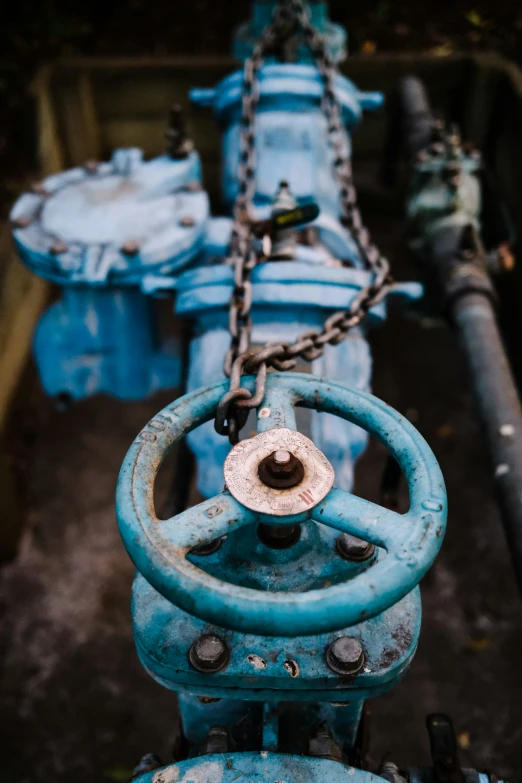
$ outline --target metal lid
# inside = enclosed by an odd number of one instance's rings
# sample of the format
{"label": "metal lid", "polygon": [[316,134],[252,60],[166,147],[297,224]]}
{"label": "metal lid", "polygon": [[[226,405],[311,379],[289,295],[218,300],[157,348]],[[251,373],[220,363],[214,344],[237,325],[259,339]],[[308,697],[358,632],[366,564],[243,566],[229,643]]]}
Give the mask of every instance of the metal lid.
{"label": "metal lid", "polygon": [[208,196],[200,186],[201,170],[199,156],[194,151],[183,160],[174,160],[165,155],[146,162],[140,149],[122,149],[115,151],[109,163],[91,163],[50,176],[19,198],[11,213],[14,237],[23,260],[34,272],[58,283],[105,284],[110,282],[122,284],[138,283],[145,274],[166,274],[187,264],[198,252],[203,243],[209,212]]}

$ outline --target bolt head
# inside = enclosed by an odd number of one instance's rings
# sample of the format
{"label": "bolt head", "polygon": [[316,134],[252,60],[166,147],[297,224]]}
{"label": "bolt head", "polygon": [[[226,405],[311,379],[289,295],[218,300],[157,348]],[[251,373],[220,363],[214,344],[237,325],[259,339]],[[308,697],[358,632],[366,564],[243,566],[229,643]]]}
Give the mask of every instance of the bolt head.
{"label": "bolt head", "polygon": [[189,215],[185,215],[187,216],[182,216],[179,221],[179,225],[184,228],[190,228],[194,226],[195,225],[195,221],[193,217]]}
{"label": "bolt head", "polygon": [[216,552],[221,546],[224,540],[224,537],[221,537],[209,542],[200,545],[193,548],[190,552],[191,555],[200,556],[207,556],[212,554]]}
{"label": "bolt head", "polygon": [[89,160],[85,162],[84,167],[85,171],[90,174],[95,174],[97,171],[99,166],[99,162],[95,160]]}
{"label": "bolt head", "polygon": [[195,180],[188,183],[187,184],[185,189],[189,192],[198,192],[202,190],[202,185],[196,180]]}
{"label": "bolt head", "polygon": [[344,559],[351,561],[359,562],[364,561],[372,557],[375,552],[375,547],[374,545],[359,538],[343,532],[336,540],[336,549],[339,555]]}
{"label": "bolt head", "polygon": [[68,246],[62,241],[56,241],[50,246],[50,251],[52,255],[59,255],[64,253],[68,251]]}
{"label": "bolt head", "polygon": [[160,758],[155,754],[151,753],[147,753],[141,758],[140,762],[133,772],[133,779],[142,775],[147,772],[155,770],[162,766],[162,762]]}
{"label": "bolt head", "polygon": [[134,240],[128,240],[121,246],[121,251],[124,255],[129,256],[134,256],[138,254],[140,250],[140,246],[138,242]]}
{"label": "bolt head", "polygon": [[220,671],[226,667],[230,658],[230,652],[227,645],[220,637],[210,634],[205,634],[195,641],[191,647],[189,653],[189,661],[193,668],[200,672],[209,673],[214,673]]}
{"label": "bolt head", "polygon": [[260,524],[257,529],[258,535],[263,544],[272,549],[280,550],[289,548],[299,541],[301,534],[301,525],[277,526],[272,526],[264,524]]}
{"label": "bolt head", "polygon": [[262,460],[259,465],[258,470],[258,474],[260,478],[267,486],[280,489],[294,487],[304,478],[304,467],[301,461],[288,451],[284,450],[276,450]]}
{"label": "bolt head", "polygon": [[364,651],[359,641],[352,637],[343,636],[337,639],[329,645],[326,651],[326,661],[329,668],[336,673],[343,675],[352,675],[357,673],[362,667],[364,663]]}
{"label": "bolt head", "polygon": [[12,224],[13,228],[18,229],[23,229],[29,226],[32,220],[31,216],[21,216],[12,220]]}
{"label": "bolt head", "polygon": [[49,195],[49,194],[45,189],[42,183],[40,182],[36,182],[31,185],[31,192],[36,195],[38,195],[44,197]]}
{"label": "bolt head", "polygon": [[326,723],[322,723],[312,733],[309,740],[308,752],[310,756],[329,759],[337,761],[342,761],[342,755],[341,749],[334,739]]}

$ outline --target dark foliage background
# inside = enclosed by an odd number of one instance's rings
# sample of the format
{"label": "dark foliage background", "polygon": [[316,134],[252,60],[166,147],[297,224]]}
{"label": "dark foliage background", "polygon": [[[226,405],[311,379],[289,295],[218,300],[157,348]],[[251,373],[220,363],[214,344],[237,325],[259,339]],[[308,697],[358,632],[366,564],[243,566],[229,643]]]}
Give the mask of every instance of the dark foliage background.
{"label": "dark foliage background", "polygon": [[[0,163],[13,165],[16,159],[16,138],[20,130],[23,103],[28,83],[38,64],[50,58],[80,55],[128,55],[219,54],[228,52],[234,27],[248,15],[248,3],[243,0],[175,0],[169,3],[159,0],[2,0],[0,11]],[[458,49],[495,49],[510,58],[522,60],[522,5],[519,0],[455,0],[449,4],[436,0],[368,0],[356,2],[333,0],[330,4],[331,18],[345,25],[349,31],[351,51],[361,51],[369,56],[379,51],[433,50],[442,57]]]}

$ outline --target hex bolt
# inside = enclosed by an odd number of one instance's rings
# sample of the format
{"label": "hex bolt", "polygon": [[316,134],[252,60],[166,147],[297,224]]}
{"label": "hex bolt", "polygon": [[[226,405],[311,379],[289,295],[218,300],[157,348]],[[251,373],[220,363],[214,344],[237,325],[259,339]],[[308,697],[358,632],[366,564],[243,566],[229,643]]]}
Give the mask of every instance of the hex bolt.
{"label": "hex bolt", "polygon": [[189,192],[199,192],[203,190],[202,185],[196,180],[192,180],[194,181],[190,181],[185,187],[185,190]]}
{"label": "hex bolt", "polygon": [[203,556],[207,556],[212,554],[218,550],[221,546],[225,537],[221,537],[211,541],[192,548],[190,551],[190,555]]}
{"label": "hex bolt", "polygon": [[179,225],[184,228],[190,228],[194,226],[195,225],[195,221],[193,217],[189,215],[185,215],[187,216],[182,216],[179,221]]}
{"label": "hex bolt", "polygon": [[360,671],[364,663],[364,651],[359,641],[352,637],[343,636],[337,639],[329,645],[326,651],[326,662],[329,668],[334,672],[343,675],[353,675]]}
{"label": "hex bolt", "polygon": [[360,562],[367,560],[375,554],[375,545],[359,538],[346,533],[341,533],[336,540],[336,549],[339,555],[344,559],[349,561]]}
{"label": "hex bolt", "polygon": [[15,218],[11,221],[13,228],[18,229],[23,229],[28,227],[32,221],[32,218],[29,216],[19,216],[21,217]]}
{"label": "hex bolt", "polygon": [[317,758],[323,758],[338,761],[342,761],[342,753],[341,749],[332,736],[330,729],[326,723],[322,723],[314,730],[310,736],[308,747],[308,755]]}
{"label": "hex bolt", "polygon": [[148,772],[153,771],[162,766],[162,761],[156,754],[150,753],[146,753],[141,759],[138,765],[134,768],[131,780],[132,780]]}
{"label": "hex bolt", "polygon": [[258,536],[262,543],[272,549],[280,550],[289,548],[299,541],[301,533],[301,527],[299,524],[295,525],[274,526],[276,525],[259,524],[257,530]]}
{"label": "hex bolt", "polygon": [[36,182],[31,185],[31,191],[33,194],[45,197],[50,195],[41,182]]}
{"label": "hex bolt", "polygon": [[58,240],[51,245],[50,250],[51,255],[59,255],[67,252],[68,248],[67,244],[62,241]]}
{"label": "hex bolt", "polygon": [[383,778],[391,783],[406,783],[406,779],[404,775],[400,773],[399,767],[394,762],[390,761],[383,761],[380,766],[378,772],[379,776]]}
{"label": "hex bolt", "polygon": [[300,460],[295,457],[291,452],[284,450],[276,450],[263,459],[259,464],[258,469],[258,474],[261,481],[270,487],[280,489],[293,487],[300,483],[304,476],[304,467]]}
{"label": "hex bolt", "polygon": [[128,240],[123,243],[120,249],[123,254],[130,257],[134,256],[138,254],[140,250],[140,246],[138,242],[134,240]]}
{"label": "hex bolt", "polygon": [[220,753],[220,754],[229,752],[232,748],[232,742],[230,733],[227,727],[220,725],[215,725],[210,728],[207,736],[203,742],[199,751],[198,755],[203,755]]}
{"label": "hex bolt", "polygon": [[90,174],[94,174],[98,172],[99,162],[95,160],[89,160],[85,162],[84,167],[85,171]]}
{"label": "hex bolt", "polygon": [[204,673],[215,673],[221,671],[227,666],[230,659],[230,652],[228,647],[224,641],[218,636],[210,634],[205,634],[194,642],[189,651],[189,661],[193,668]]}

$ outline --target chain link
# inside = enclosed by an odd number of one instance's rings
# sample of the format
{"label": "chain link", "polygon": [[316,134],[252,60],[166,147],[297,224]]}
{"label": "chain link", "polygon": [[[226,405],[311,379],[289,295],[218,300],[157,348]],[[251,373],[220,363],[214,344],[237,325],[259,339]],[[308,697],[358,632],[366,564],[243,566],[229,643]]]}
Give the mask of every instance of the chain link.
{"label": "chain link", "polygon": [[[229,308],[229,326],[231,344],[224,361],[225,374],[230,378],[230,388],[219,404],[215,422],[217,432],[228,435],[231,443],[236,443],[250,408],[258,407],[264,395],[264,383],[268,366],[283,371],[295,368],[299,359],[311,362],[322,355],[326,344],[337,345],[345,339],[348,331],[361,322],[369,310],[387,296],[392,283],[388,259],[382,256],[364,225],[358,205],[350,158],[347,133],[342,120],[342,110],[335,93],[336,66],[328,54],[323,36],[310,24],[304,0],[282,0],[274,10],[272,21],[265,29],[244,66],[240,139],[239,186],[233,212],[233,223],[228,263],[234,268],[234,285]],[[266,53],[284,46],[299,30],[302,34],[323,79],[324,89],[321,104],[334,154],[334,171],[339,187],[342,224],[349,230],[368,269],[373,272],[373,279],[370,285],[359,292],[347,310],[335,314],[328,318],[320,332],[310,331],[301,335],[292,343],[270,343],[254,354],[251,349],[252,318],[250,314],[252,302],[251,272],[257,262],[252,224],[256,161],[255,148],[255,118],[260,92],[258,74]],[[244,372],[257,375],[255,395],[241,387],[241,377]]]}

